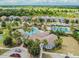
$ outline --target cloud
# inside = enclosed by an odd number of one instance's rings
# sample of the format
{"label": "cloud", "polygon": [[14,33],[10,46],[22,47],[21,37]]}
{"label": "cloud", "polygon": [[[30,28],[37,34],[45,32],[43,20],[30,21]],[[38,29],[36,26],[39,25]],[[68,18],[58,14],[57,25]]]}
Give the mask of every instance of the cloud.
{"label": "cloud", "polygon": [[15,3],[19,1],[16,0],[7,0],[11,3]]}
{"label": "cloud", "polygon": [[30,1],[39,2],[66,2],[64,3],[68,2],[72,2],[70,3],[75,2],[79,2],[79,0],[32,0]]}
{"label": "cloud", "polygon": [[78,1],[79,3],[79,0],[33,0],[35,4],[36,3],[42,3],[40,4],[45,3],[50,4],[51,2],[52,6],[54,4],[61,4],[59,5],[66,4],[70,4],[74,5],[78,4],[79,5]]}

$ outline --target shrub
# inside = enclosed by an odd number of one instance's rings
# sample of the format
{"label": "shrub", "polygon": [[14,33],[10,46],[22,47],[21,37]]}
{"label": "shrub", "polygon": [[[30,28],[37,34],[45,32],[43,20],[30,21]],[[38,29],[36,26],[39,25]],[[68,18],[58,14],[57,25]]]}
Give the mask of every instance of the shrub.
{"label": "shrub", "polygon": [[61,31],[55,31],[51,30],[50,33],[51,35],[52,33],[58,36],[62,36],[60,35],[64,36],[68,36],[67,35],[65,32]]}
{"label": "shrub", "polygon": [[48,44],[48,41],[47,40],[43,40],[43,44],[46,45]]}
{"label": "shrub", "polygon": [[5,46],[10,47],[13,45],[13,42],[11,37],[6,37],[3,43]]}
{"label": "shrub", "polygon": [[0,31],[0,34],[3,34],[3,31]]}
{"label": "shrub", "polygon": [[21,36],[21,33],[16,30],[17,31],[11,31],[14,33],[11,33],[12,37],[17,38]]}
{"label": "shrub", "polygon": [[58,39],[55,40],[55,44],[56,48],[61,48],[62,47],[62,43],[63,41],[58,35]]}
{"label": "shrub", "polygon": [[34,44],[33,45],[33,46],[29,48],[29,52],[35,57],[39,55],[40,53],[40,47]]}
{"label": "shrub", "polygon": [[79,42],[79,35],[77,31],[74,31],[72,36]]}
{"label": "shrub", "polygon": [[1,27],[6,27],[6,22],[4,20],[1,24]]}
{"label": "shrub", "polygon": [[31,40],[28,40],[28,38],[24,44],[28,47],[28,49],[29,53],[33,55],[34,57],[39,55],[40,53],[40,42],[37,38],[35,41]]}
{"label": "shrub", "polygon": [[16,40],[15,38],[15,42],[16,44],[14,45],[19,46],[23,43],[22,42],[21,38],[17,38]]}

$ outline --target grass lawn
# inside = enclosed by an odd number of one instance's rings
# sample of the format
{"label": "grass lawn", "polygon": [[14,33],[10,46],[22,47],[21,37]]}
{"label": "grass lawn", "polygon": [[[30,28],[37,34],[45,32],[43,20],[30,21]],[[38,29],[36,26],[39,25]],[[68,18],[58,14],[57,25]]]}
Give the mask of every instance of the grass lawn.
{"label": "grass lawn", "polygon": [[71,36],[69,37],[64,37],[66,36],[60,38],[64,39],[63,40],[63,44],[62,49],[54,51],[56,52],[63,53],[67,53],[65,54],[70,53],[74,55],[78,55],[79,57],[79,45],[77,41],[72,37]]}
{"label": "grass lawn", "polygon": [[42,58],[52,58],[51,55],[43,53],[42,56]]}
{"label": "grass lawn", "polygon": [[0,42],[0,47],[6,47],[3,45],[3,41],[5,40],[1,39]]}
{"label": "grass lawn", "polygon": [[0,55],[1,55],[9,50],[0,49]]}
{"label": "grass lawn", "polygon": [[[3,32],[5,33],[2,34],[4,38],[5,37],[8,35],[9,30],[7,29],[3,29]],[[2,38],[0,38],[0,47],[5,47],[3,44],[4,39]]]}

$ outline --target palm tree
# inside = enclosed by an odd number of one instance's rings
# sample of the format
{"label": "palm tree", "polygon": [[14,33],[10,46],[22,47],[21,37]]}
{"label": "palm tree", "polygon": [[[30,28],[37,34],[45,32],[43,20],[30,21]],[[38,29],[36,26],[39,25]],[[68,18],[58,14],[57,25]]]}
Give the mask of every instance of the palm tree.
{"label": "palm tree", "polygon": [[3,21],[2,20],[1,27],[6,27],[6,23],[7,22]]}
{"label": "palm tree", "polygon": [[70,27],[71,31],[74,31],[74,20],[71,21],[71,26]]}
{"label": "palm tree", "polygon": [[57,37],[59,38],[55,40],[55,44],[56,48],[61,48],[62,46],[63,41],[61,37],[60,39],[60,36]]}
{"label": "palm tree", "polygon": [[45,38],[45,41],[44,39],[42,43],[45,45],[49,44],[48,43],[48,42]]}

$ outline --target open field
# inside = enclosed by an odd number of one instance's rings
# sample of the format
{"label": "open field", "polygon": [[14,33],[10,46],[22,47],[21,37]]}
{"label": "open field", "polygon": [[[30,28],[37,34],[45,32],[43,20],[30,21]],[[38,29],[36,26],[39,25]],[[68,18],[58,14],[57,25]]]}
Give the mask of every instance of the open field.
{"label": "open field", "polygon": [[66,54],[70,53],[74,55],[78,55],[79,57],[79,45],[76,40],[72,37],[62,37],[63,40],[63,44],[62,49],[61,49],[55,52],[63,53],[67,53]]}

